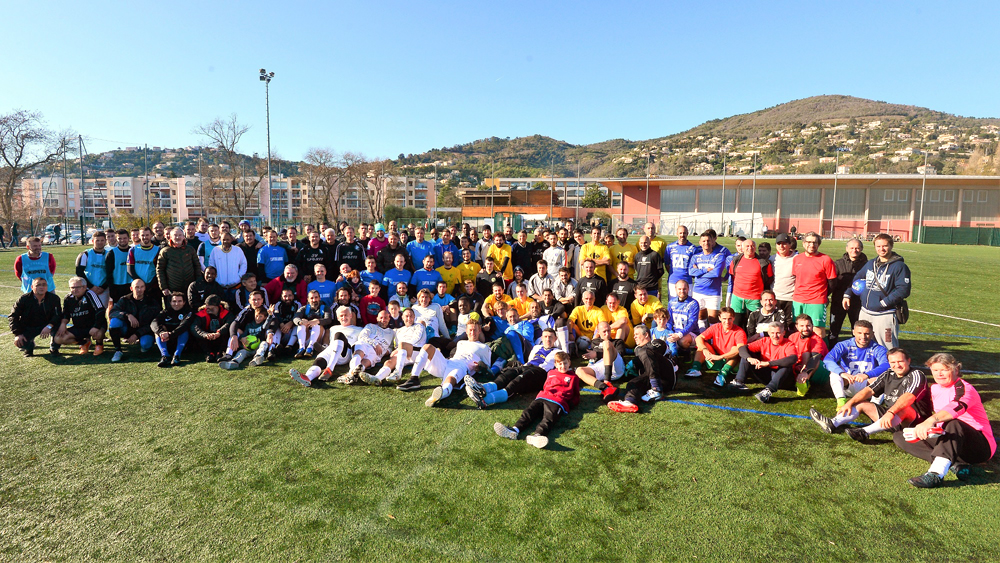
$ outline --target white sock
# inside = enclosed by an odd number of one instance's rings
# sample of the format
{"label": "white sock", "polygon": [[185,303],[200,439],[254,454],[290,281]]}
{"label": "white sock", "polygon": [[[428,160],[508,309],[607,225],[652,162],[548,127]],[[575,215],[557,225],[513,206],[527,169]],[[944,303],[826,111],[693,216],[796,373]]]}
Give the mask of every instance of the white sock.
{"label": "white sock", "polygon": [[390,368],[386,366],[383,366],[374,377],[379,380],[383,380],[387,378],[391,372]]}
{"label": "white sock", "polygon": [[838,427],[844,424],[854,421],[859,415],[859,411],[855,408],[853,406],[851,411],[847,416],[839,415],[835,416],[832,420],[833,426]]}
{"label": "white sock", "polygon": [[228,347],[227,345],[226,354],[231,356],[234,355],[234,349],[232,345],[230,344]]}
{"label": "white sock", "polygon": [[416,355],[414,360],[413,367],[411,374],[412,377],[419,377],[423,370],[428,360],[428,356],[426,351],[420,350]]}
{"label": "white sock", "polygon": [[569,327],[561,327],[556,329],[557,338],[559,345],[560,349],[564,352],[569,353]]}
{"label": "white sock", "polygon": [[443,391],[442,395],[442,399],[447,397],[451,394],[453,387],[451,383],[444,382],[446,383],[442,383],[441,387]]}
{"label": "white sock", "polygon": [[296,330],[297,338],[298,336],[298,341],[302,343],[304,349],[308,336],[306,327],[302,326],[298,326]]}
{"label": "white sock", "polygon": [[839,399],[846,398],[844,388],[844,384],[845,380],[841,376],[840,374],[830,374],[830,380],[831,388],[835,397]]}
{"label": "white sock", "polygon": [[295,346],[296,343],[300,340],[296,337],[294,332],[288,335],[288,344],[285,344],[285,346]]}
{"label": "white sock", "polygon": [[307,347],[313,347],[317,341],[320,335],[321,331],[320,326],[312,327],[310,336]]}
{"label": "white sock", "polygon": [[305,374],[305,377],[310,381],[314,380],[322,373],[322,369],[318,366],[313,365],[309,368]]}
{"label": "white sock", "polygon": [[334,339],[329,348],[320,355],[325,356],[330,365],[335,365],[337,361],[341,356],[345,345],[344,341],[338,339]]}
{"label": "white sock", "polygon": [[[873,423],[863,428],[869,435],[884,431],[884,430],[878,422],[873,422]],[[900,417],[894,415],[892,419],[892,426],[898,426],[901,422]]]}
{"label": "white sock", "polygon": [[407,362],[405,361],[407,356],[405,349],[399,349],[396,353],[396,374],[398,378],[402,378],[403,372],[405,368]]}
{"label": "white sock", "polygon": [[258,349],[257,355],[261,355],[266,354],[269,349],[272,346],[265,341],[262,341]]}
{"label": "white sock", "polygon": [[951,460],[943,457],[935,457],[928,471],[931,473],[936,473],[943,478],[946,476],[952,464]]}
{"label": "white sock", "polygon": [[349,370],[353,371],[357,367],[361,364],[361,356],[357,355],[353,355],[350,360],[349,365]]}
{"label": "white sock", "polygon": [[702,331],[707,328],[707,322],[708,321],[699,319],[698,324],[699,330]]}

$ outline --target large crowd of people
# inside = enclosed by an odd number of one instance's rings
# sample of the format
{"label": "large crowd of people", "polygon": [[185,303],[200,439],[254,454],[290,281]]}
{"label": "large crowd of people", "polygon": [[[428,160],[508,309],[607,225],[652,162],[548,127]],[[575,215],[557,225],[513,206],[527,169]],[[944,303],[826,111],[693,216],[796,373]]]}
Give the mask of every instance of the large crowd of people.
{"label": "large crowd of people", "polygon": [[[528,444],[543,448],[557,419],[577,405],[583,385],[594,386],[612,411],[630,414],[671,394],[679,377],[696,379],[711,371],[707,383],[741,394],[760,382],[754,397],[765,404],[782,389],[801,398],[815,382],[836,396],[838,410],[829,417],[813,409],[809,415],[826,433],[842,429],[859,442],[878,432],[890,432],[901,449],[931,462],[928,472],[909,481],[917,487],[939,486],[949,470],[966,479],[970,465],[989,460],[997,446],[977,391],[961,377],[961,365],[949,354],[936,354],[927,362],[933,385],[897,341],[911,284],[910,272],[887,234],[874,237],[875,258],[868,260],[860,240],[850,240],[841,259],[821,253],[822,236],[778,234],[774,245],[739,236],[733,254],[708,229],[690,241],[687,227],[676,228],[676,240],[666,241],[649,222],[634,245],[623,227],[610,234],[598,226],[575,228],[572,222],[527,231],[463,224],[426,230],[423,225],[371,224],[305,225],[302,237],[294,226],[283,230],[202,221],[168,229],[160,222],[144,229],[95,232],[88,249],[78,255],[65,299],[56,296],[56,259],[33,237],[14,266],[23,291],[9,317],[16,345],[26,356],[33,356],[38,339],[48,339],[50,355],[72,345],[82,354],[101,355],[110,339],[115,363],[157,348],[162,369],[199,357],[226,370],[262,366],[283,356],[313,360],[308,370],[290,369],[292,379],[308,387],[333,379],[342,384],[391,385],[404,392],[420,391],[425,372],[437,379],[425,404],[435,406],[458,390],[483,410],[519,394],[536,397],[512,426],[496,422],[496,435],[514,440],[525,433]],[[850,337],[838,339],[845,320],[849,321]],[[854,422],[863,415],[872,422],[865,427]]]}

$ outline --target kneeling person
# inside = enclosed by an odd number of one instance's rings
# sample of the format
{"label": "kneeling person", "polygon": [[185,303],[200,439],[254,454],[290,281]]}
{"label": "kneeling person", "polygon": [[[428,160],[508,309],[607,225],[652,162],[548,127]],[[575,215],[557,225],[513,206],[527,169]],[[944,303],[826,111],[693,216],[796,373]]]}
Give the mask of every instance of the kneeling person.
{"label": "kneeling person", "polygon": [[126,338],[128,344],[139,342],[141,352],[146,352],[152,348],[155,340],[150,325],[158,311],[145,302],[145,282],[140,279],[135,279],[131,284],[131,293],[120,298],[114,302],[109,315],[109,334],[116,350],[111,362],[118,362],[123,358],[123,352],[121,342],[122,338]]}
{"label": "kneeling person", "polygon": [[[63,302],[63,318],[59,328],[53,338],[53,343],[57,345],[80,345],[80,354],[86,354],[89,350],[92,340],[95,345],[94,355],[99,356],[103,351],[103,342],[107,325],[104,306],[100,299],[93,291],[88,289],[86,280],[81,277],[74,277],[69,280],[70,293]],[[67,326],[71,320],[74,326]]]}

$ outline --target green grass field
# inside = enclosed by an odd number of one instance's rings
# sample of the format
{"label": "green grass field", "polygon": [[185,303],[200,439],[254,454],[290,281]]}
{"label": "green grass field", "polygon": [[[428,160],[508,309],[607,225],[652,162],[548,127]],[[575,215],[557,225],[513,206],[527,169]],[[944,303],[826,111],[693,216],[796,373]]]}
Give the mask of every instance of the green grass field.
{"label": "green grass field", "polygon": [[[97,360],[77,356],[21,358],[8,332],[0,336],[0,560],[282,560],[477,561],[762,560],[803,561],[908,560],[995,561],[1000,558],[999,467],[996,461],[977,469],[973,481],[961,485],[951,475],[940,490],[915,490],[904,479],[925,472],[927,463],[899,452],[885,433],[862,445],[841,434],[825,435],[810,421],[663,401],[634,415],[613,414],[591,393],[558,426],[548,451],[495,437],[493,422],[513,423],[531,397],[522,397],[486,411],[476,410],[460,391],[435,410],[423,405],[436,378],[427,377],[422,391],[407,394],[388,388],[330,386],[305,389],[287,377],[288,367],[306,368],[309,362],[284,359],[274,365],[231,372],[190,359],[182,368],[156,369],[157,354],[129,353],[129,363],[111,365],[109,352]],[[920,310],[994,323],[1000,304],[1000,283],[993,271],[1000,260],[1000,248],[897,245],[912,270],[914,288],[902,343],[919,363],[938,350],[956,354],[971,371],[1000,372],[1000,328],[928,315]],[[782,390],[770,405],[717,390],[706,377],[681,381],[672,399],[802,416],[813,406],[828,414],[836,405],[828,389],[814,389],[804,400]],[[0,252],[0,306],[7,312],[20,291],[12,268],[15,252]],[[966,375],[979,390],[993,419],[1000,422],[1000,384],[996,375]],[[63,294],[78,248],[57,248],[59,294]],[[837,258],[843,242],[826,242],[822,249]]]}

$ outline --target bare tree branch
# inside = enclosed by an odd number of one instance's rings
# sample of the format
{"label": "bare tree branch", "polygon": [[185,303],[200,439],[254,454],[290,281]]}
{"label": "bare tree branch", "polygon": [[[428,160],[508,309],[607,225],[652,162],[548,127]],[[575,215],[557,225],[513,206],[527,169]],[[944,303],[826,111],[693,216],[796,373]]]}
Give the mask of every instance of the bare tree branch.
{"label": "bare tree branch", "polygon": [[33,170],[57,159],[62,153],[56,134],[46,127],[41,113],[24,110],[17,110],[0,116],[0,191],[0,218],[5,223],[12,221],[15,207],[14,194],[19,183]]}

